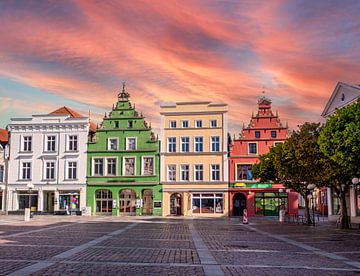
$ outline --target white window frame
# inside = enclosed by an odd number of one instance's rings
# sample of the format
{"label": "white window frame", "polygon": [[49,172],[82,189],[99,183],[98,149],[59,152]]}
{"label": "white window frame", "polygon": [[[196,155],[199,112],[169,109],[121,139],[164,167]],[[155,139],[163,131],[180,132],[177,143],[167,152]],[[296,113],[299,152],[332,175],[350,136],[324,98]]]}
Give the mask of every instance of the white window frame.
{"label": "white window frame", "polygon": [[[182,120],[181,123],[181,127],[184,128],[189,128],[189,120]],[[186,125],[188,126],[184,126],[184,123],[188,124]]]}
{"label": "white window frame", "polygon": [[[256,142],[249,142],[247,143],[248,153],[250,155],[257,155],[258,153],[258,143]],[[256,153],[250,153],[250,144],[256,144]]]}
{"label": "white window frame", "polygon": [[[57,152],[57,142],[58,138],[56,134],[45,134],[44,151],[45,152],[47,152],[52,153]],[[49,150],[48,147],[49,137],[55,137],[54,146],[54,150]]]}
{"label": "white window frame", "polygon": [[[45,159],[43,163],[43,180],[50,181],[54,181],[56,178],[57,173],[56,168],[56,164],[57,164],[56,160],[52,159]],[[47,163],[53,163],[54,165],[53,170],[54,168],[54,177],[52,178],[47,178]]]}
{"label": "white window frame", "polygon": [[[155,156],[142,156],[141,163],[141,175],[146,176],[151,176],[155,175]],[[144,160],[146,158],[152,158],[153,160],[153,173],[151,174],[144,174],[144,163],[145,165]]]}
{"label": "white window frame", "polygon": [[[203,126],[202,120],[195,120],[195,128],[202,128]],[[201,126],[198,126],[198,123],[199,121]]]}
{"label": "white window frame", "polygon": [[252,180],[244,179],[238,179],[238,166],[251,166],[251,176],[252,174],[252,166],[254,165],[248,162],[244,163],[236,163],[235,166],[235,175],[236,181],[252,181],[253,179],[252,177]]}
{"label": "white window frame", "polygon": [[[177,168],[176,164],[167,164],[167,181],[170,182],[176,182],[176,178]],[[170,180],[170,176],[169,172],[170,172],[169,168],[170,166],[174,166],[175,170],[175,178],[174,180]]]}
{"label": "white window frame", "polygon": [[[119,149],[119,138],[117,137],[109,137],[107,141],[109,142],[107,143],[108,145],[107,147],[108,151],[118,151]],[[111,149],[111,140],[116,140],[116,149]]]}
{"label": "white window frame", "polygon": [[[209,177],[211,181],[220,181],[221,179],[221,173],[220,164],[210,164],[210,177]],[[213,179],[213,173],[214,171],[213,166],[218,166],[219,178],[220,179]]]}
{"label": "white window frame", "polygon": [[[217,119],[211,119],[210,122],[210,128],[217,128],[218,127],[217,124]],[[213,125],[213,122],[215,122],[215,125]]]}
{"label": "white window frame", "polygon": [[4,165],[0,165],[0,183],[3,183],[5,178],[5,166]]}
{"label": "white window frame", "polygon": [[[67,137],[67,151],[72,152],[78,152],[79,150],[79,135],[75,134],[68,134]],[[72,136],[76,137],[76,150],[70,149],[70,137]]]}
{"label": "white window frame", "polygon": [[[67,180],[78,180],[78,175],[79,169],[78,171],[79,166],[78,165],[78,161],[76,160],[66,160],[66,164],[65,169],[66,167],[65,178]],[[75,163],[76,165],[76,178],[70,178],[69,175],[69,163]]]}
{"label": "white window frame", "polygon": [[[122,176],[135,176],[137,175],[136,166],[136,156],[123,156],[122,161]],[[125,173],[126,169],[125,164],[125,158],[133,158],[134,160],[134,174],[132,175],[126,175]]]}
{"label": "white window frame", "polygon": [[[107,157],[106,160],[105,171],[105,175],[109,177],[113,177],[118,176],[118,158],[114,156],[115,157]],[[114,159],[115,161],[115,174],[111,174],[110,176],[108,169],[108,165],[109,159]]]}
{"label": "white window frame", "polygon": [[[190,152],[190,137],[188,136],[184,136],[180,137],[180,152],[184,153],[186,152]],[[183,138],[187,138],[188,140],[188,151],[183,151],[183,144],[184,144],[182,140]]]}
{"label": "white window frame", "polygon": [[[190,164],[180,164],[180,180],[181,182],[190,181]],[[188,179],[183,179],[183,175],[182,173],[186,170],[183,170],[183,166],[187,166],[188,167],[187,172],[188,170]]]}
{"label": "white window frame", "polygon": [[[125,143],[125,149],[129,151],[137,150],[137,137],[126,137],[125,141],[126,145]],[[129,149],[128,145],[128,141],[131,139],[135,139],[135,148],[133,149]]]}
{"label": "white window frame", "polygon": [[170,120],[169,123],[169,128],[172,128],[173,129],[177,127],[177,121],[175,120]]}
{"label": "white window frame", "polygon": [[[193,169],[194,167],[194,182],[200,182],[204,181],[204,165],[202,164],[194,164]],[[196,166],[202,166],[202,180],[197,180],[196,177],[196,173],[198,170],[197,171]]]}
{"label": "white window frame", "polygon": [[[221,151],[220,142],[220,136],[211,136],[210,139],[210,152],[219,152]],[[212,148],[213,144],[214,143],[212,139],[217,137],[218,139],[219,150],[218,151],[214,151]]]}
{"label": "white window frame", "polygon": [[[20,163],[19,179],[20,180],[27,181],[32,180],[32,162],[28,160],[22,160]],[[23,164],[25,163],[29,163],[30,165],[30,178],[23,178]]]}
{"label": "white window frame", "polygon": [[[22,135],[21,138],[21,152],[33,152],[33,136],[31,135]],[[28,138],[26,137],[30,137],[30,148],[32,149],[28,150],[25,150],[25,138]]]}
{"label": "white window frame", "polygon": [[[194,139],[194,144],[193,148],[194,152],[204,152],[204,136],[195,136]],[[202,147],[202,151],[197,151],[196,149],[197,141],[196,143],[196,138],[202,138],[202,143],[201,141]]]}
{"label": "white window frame", "polygon": [[[102,177],[106,176],[105,165],[106,165],[105,162],[105,157],[100,157],[100,156],[98,157],[92,157],[92,176],[98,177]],[[95,159],[102,159],[103,161],[103,173],[102,175],[98,174],[95,174]]]}
{"label": "white window frame", "polygon": [[[177,152],[177,137],[167,137],[167,152],[169,153],[173,153]],[[171,144],[175,144],[175,149],[174,151],[170,151],[170,139],[175,139],[175,141],[173,142],[171,142]]]}

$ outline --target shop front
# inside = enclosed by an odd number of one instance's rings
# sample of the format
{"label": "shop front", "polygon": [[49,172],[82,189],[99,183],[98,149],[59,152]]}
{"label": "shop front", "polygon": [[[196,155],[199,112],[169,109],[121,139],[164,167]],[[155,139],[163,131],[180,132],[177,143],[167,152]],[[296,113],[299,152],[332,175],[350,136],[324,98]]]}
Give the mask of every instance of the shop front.
{"label": "shop front", "polygon": [[286,189],[280,184],[275,184],[269,183],[265,184],[255,183],[236,183],[231,185],[230,190],[230,216],[242,216],[245,209],[247,208],[248,216],[278,216],[280,210],[285,210],[289,215],[298,214],[298,194],[292,190]]}
{"label": "shop front", "polygon": [[59,191],[59,207],[60,211],[74,212],[79,211],[80,211],[80,193],[77,191]]}
{"label": "shop front", "polygon": [[36,191],[30,191],[32,192],[26,191],[18,191],[17,196],[18,206],[18,210],[21,211],[25,210],[25,208],[30,208],[32,212],[34,212],[38,211],[38,192]]}

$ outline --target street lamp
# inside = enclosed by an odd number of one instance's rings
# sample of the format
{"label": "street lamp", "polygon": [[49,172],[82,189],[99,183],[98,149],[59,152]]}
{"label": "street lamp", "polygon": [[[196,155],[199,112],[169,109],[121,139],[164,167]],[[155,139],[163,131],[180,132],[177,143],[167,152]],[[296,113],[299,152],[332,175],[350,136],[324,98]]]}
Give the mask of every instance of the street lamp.
{"label": "street lamp", "polygon": [[315,212],[314,203],[315,203],[314,201],[313,192],[316,187],[316,185],[314,184],[308,184],[307,187],[308,192],[309,190],[309,194],[307,196],[308,199],[311,200],[312,204],[313,216],[312,220],[313,222],[313,226],[315,226]]}

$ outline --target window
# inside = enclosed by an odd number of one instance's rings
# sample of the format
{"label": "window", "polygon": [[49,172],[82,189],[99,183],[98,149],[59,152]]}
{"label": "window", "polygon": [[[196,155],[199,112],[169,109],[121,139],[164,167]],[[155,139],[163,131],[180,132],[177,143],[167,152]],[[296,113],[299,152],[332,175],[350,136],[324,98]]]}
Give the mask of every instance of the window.
{"label": "window", "polygon": [[56,150],[56,136],[52,135],[48,135],[50,136],[46,136],[46,151],[51,152],[57,151]]}
{"label": "window", "polygon": [[77,151],[78,149],[78,136],[76,135],[69,135],[68,138],[68,150],[71,151]]}
{"label": "window", "polygon": [[211,151],[214,152],[219,152],[220,150],[220,140],[219,136],[215,136],[211,137]]}
{"label": "window", "polygon": [[23,151],[27,152],[31,152],[32,150],[32,136],[24,136],[23,139]]}
{"label": "window", "polygon": [[103,176],[104,174],[104,159],[100,158],[94,158],[94,175],[97,176]]}
{"label": "window", "polygon": [[224,207],[223,194],[221,193],[217,194],[213,194],[211,193],[207,194],[203,193],[205,194],[192,194],[192,213],[197,214],[203,213],[207,214],[212,213],[223,213],[223,205]]}
{"label": "window", "polygon": [[128,121],[128,128],[133,128],[133,121]]}
{"label": "window", "polygon": [[49,161],[45,163],[45,179],[47,180],[51,180],[55,179],[55,162],[53,161]]}
{"label": "window", "polygon": [[68,170],[67,179],[76,180],[77,178],[77,162],[76,162],[70,161],[72,162],[68,162]]}
{"label": "window", "polygon": [[107,161],[107,175],[112,176],[116,176],[116,171],[117,171],[116,169],[117,165],[116,158],[108,158]]}
{"label": "window", "polygon": [[109,190],[104,189],[102,190],[96,190],[95,196],[96,198],[96,212],[99,213],[111,213],[112,211],[112,203],[113,205],[112,192]]}
{"label": "window", "polygon": [[249,146],[249,153],[252,154],[257,154],[257,144],[255,143],[250,143],[248,144]]}
{"label": "window", "polygon": [[116,138],[109,138],[108,141],[108,150],[118,150],[118,139]]}
{"label": "window", "polygon": [[196,120],[195,123],[195,127],[198,128],[202,128],[202,120]]}
{"label": "window", "polygon": [[259,139],[260,137],[260,131],[255,131],[255,138]]}
{"label": "window", "polygon": [[282,142],[276,142],[275,141],[274,146],[280,146],[284,143]]}
{"label": "window", "polygon": [[246,165],[238,164],[237,167],[237,180],[252,180],[252,174],[251,169],[252,171],[252,165]]}
{"label": "window", "polygon": [[203,165],[195,165],[194,167],[195,177],[195,181],[203,181]]}
{"label": "window", "polygon": [[271,131],[271,138],[275,139],[276,137],[277,139],[277,132],[275,131]]}
{"label": "window", "polygon": [[0,182],[4,182],[4,166],[2,165],[0,165]]}
{"label": "window", "polygon": [[126,138],[126,150],[136,150],[136,138]]}
{"label": "window", "polygon": [[194,151],[197,152],[203,152],[203,137],[195,137],[194,140],[195,140],[194,145]]}
{"label": "window", "polygon": [[176,128],[176,121],[170,121],[170,128]]}
{"label": "window", "polygon": [[30,180],[31,178],[31,162],[23,162],[22,165],[22,171],[21,178],[24,180]]}
{"label": "window", "polygon": [[189,181],[189,165],[185,164],[181,165],[181,181]]}
{"label": "window", "polygon": [[176,137],[169,137],[168,140],[168,152],[176,152]]}
{"label": "window", "polygon": [[189,123],[188,120],[184,120],[183,122],[182,120],[182,128],[188,128],[189,127]]}
{"label": "window", "polygon": [[154,175],[154,157],[143,157],[143,175]]}
{"label": "window", "polygon": [[218,164],[215,164],[211,165],[211,180],[214,181],[219,181],[220,179],[220,165]]}
{"label": "window", "polygon": [[210,120],[210,127],[212,128],[216,128],[217,126],[217,120]]}
{"label": "window", "polygon": [[168,181],[176,181],[176,165],[168,165]]}
{"label": "window", "polygon": [[135,175],[135,158],[133,157],[125,157],[124,160],[124,175],[128,176],[132,176]]}
{"label": "window", "polygon": [[115,128],[119,128],[119,123],[120,122],[116,121],[114,122]]}
{"label": "window", "polygon": [[190,150],[190,138],[188,137],[181,137],[181,152],[189,152]]}

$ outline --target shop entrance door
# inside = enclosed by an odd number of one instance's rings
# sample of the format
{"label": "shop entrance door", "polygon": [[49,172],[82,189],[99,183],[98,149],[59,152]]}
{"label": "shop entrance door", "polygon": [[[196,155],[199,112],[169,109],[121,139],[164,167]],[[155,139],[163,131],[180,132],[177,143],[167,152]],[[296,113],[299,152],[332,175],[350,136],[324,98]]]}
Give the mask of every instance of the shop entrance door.
{"label": "shop entrance door", "polygon": [[54,212],[54,192],[45,192],[44,195],[45,200],[44,201],[45,206],[44,207],[44,211],[47,212],[51,213]]}
{"label": "shop entrance door", "polygon": [[182,215],[182,199],[180,194],[178,193],[174,193],[176,194],[172,194],[170,198],[170,214],[173,215]]}
{"label": "shop entrance door", "polygon": [[232,215],[235,216],[242,216],[243,214],[244,209],[246,209],[246,197],[244,194],[240,193],[236,193],[233,197],[233,206]]}
{"label": "shop entrance door", "polygon": [[125,189],[120,192],[120,213],[123,215],[136,215],[136,192],[130,189]]}
{"label": "shop entrance door", "polygon": [[142,214],[145,215],[152,215],[153,213],[153,194],[152,190],[144,190],[143,193],[143,205]]}

